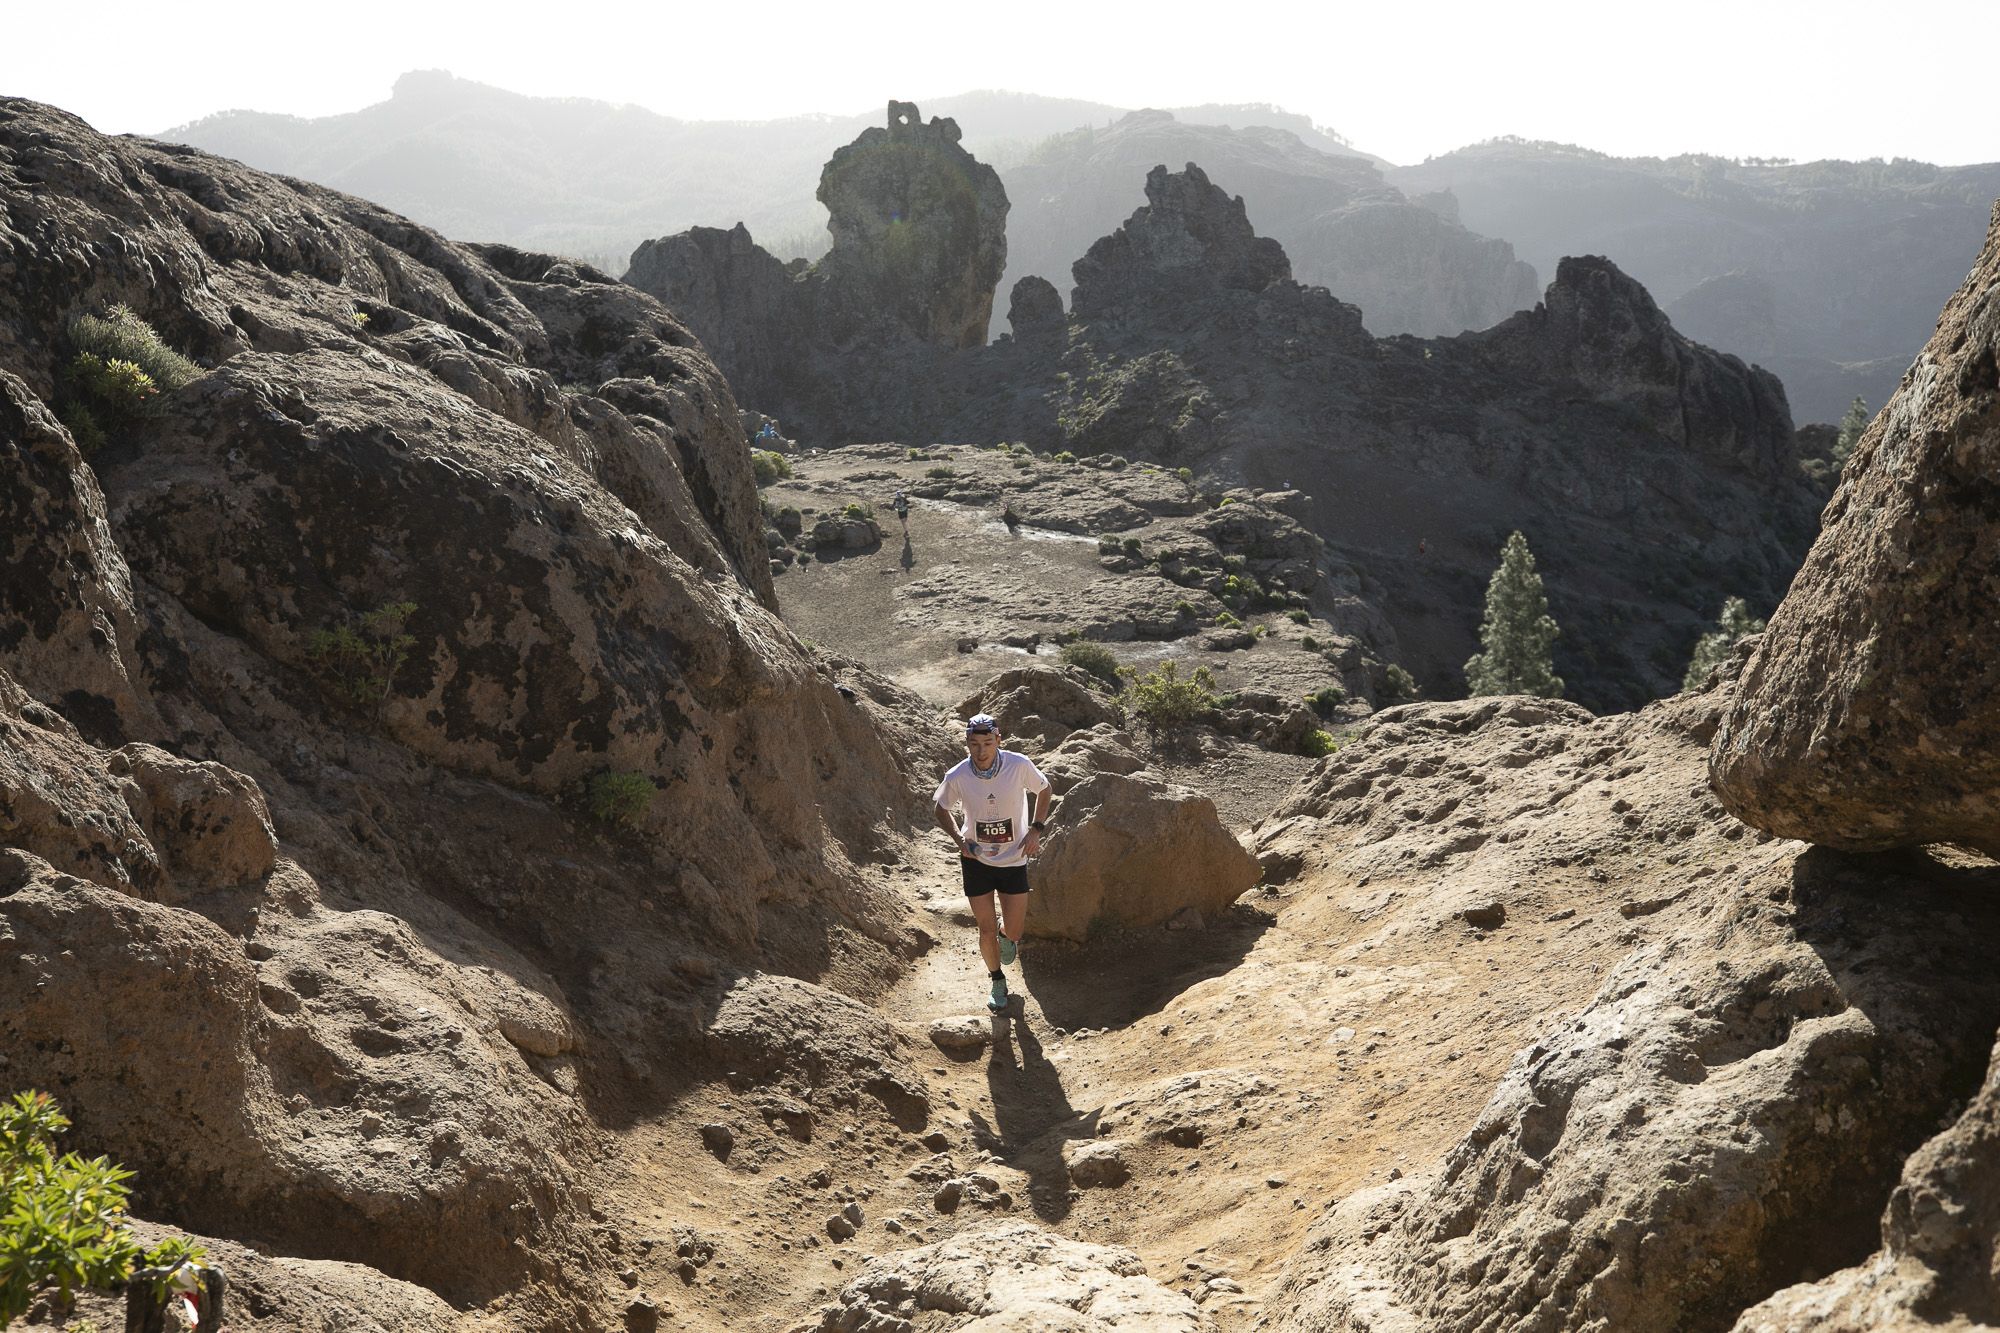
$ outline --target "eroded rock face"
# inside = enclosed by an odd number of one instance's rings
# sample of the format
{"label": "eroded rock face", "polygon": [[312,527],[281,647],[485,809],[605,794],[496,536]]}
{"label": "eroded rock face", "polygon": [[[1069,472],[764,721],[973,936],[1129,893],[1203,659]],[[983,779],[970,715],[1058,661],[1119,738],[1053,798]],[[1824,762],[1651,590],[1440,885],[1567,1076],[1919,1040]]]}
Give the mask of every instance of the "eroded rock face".
{"label": "eroded rock face", "polygon": [[1061,1238],[1024,1222],[972,1229],[946,1241],[869,1259],[861,1273],[840,1292],[838,1304],[827,1306],[817,1326],[821,1333],[913,1333],[919,1326],[987,1333],[1211,1333],[1214,1324],[1188,1299],[1147,1276],[1144,1264],[1129,1250],[1084,1244]]}
{"label": "eroded rock face", "polygon": [[1946,307],[1931,341],[1856,449],[1823,519],[1823,530],[1744,672],[1742,684],[1713,750],[1711,773],[1726,803],[1741,819],[1776,833],[1852,850],[1959,841],[2000,854],[2000,643],[1994,623],[1994,569],[2000,565],[1994,482],[2000,463],[2000,214],[1967,283]]}
{"label": "eroded rock face", "polygon": [[[602,1152],[586,1099],[699,1061],[727,976],[809,966],[830,983],[894,975],[902,909],[856,868],[929,804],[901,766],[939,767],[928,710],[876,677],[804,647],[772,613],[759,510],[736,404],[707,354],[657,302],[588,268],[508,248],[466,249],[358,200],[144,140],[104,137],[49,107],[0,100],[0,362],[0,549],[11,573],[0,592],[0,933],[22,966],[0,969],[0,1019],[10,1081],[56,1090],[82,1144],[138,1171],[140,1211],[177,1226],[256,1238],[298,1260],[367,1264],[463,1305],[507,1294],[519,1327],[589,1327],[594,1288],[613,1261],[589,1216]],[[86,461],[64,425],[70,317],[122,300],[205,373],[154,402]],[[890,1082],[880,1096],[921,1112],[921,1085]],[[831,970],[822,946],[832,912],[849,938]]]}

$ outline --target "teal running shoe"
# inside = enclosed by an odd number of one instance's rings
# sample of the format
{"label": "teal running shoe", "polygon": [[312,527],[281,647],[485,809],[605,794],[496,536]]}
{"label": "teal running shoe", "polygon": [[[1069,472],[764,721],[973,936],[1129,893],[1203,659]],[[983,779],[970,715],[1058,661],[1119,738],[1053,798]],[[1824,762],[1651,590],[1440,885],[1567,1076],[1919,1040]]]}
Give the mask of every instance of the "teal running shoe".
{"label": "teal running shoe", "polygon": [[987,1006],[990,1011],[997,1014],[1005,1010],[1009,1001],[1008,987],[1004,978],[997,978],[992,981]]}
{"label": "teal running shoe", "polygon": [[999,962],[1004,966],[1014,964],[1018,955],[1018,944],[1012,939],[1002,934],[998,943]]}

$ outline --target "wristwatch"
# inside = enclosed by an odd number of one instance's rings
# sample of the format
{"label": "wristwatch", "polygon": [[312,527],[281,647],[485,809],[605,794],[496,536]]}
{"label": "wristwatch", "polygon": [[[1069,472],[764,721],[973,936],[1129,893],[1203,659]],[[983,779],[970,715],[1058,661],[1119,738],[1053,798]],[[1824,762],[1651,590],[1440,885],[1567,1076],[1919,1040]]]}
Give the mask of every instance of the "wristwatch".
{"label": "wristwatch", "polygon": [[1031,831],[1041,833],[1046,831],[1046,824],[1041,821],[1032,821],[1030,825]]}

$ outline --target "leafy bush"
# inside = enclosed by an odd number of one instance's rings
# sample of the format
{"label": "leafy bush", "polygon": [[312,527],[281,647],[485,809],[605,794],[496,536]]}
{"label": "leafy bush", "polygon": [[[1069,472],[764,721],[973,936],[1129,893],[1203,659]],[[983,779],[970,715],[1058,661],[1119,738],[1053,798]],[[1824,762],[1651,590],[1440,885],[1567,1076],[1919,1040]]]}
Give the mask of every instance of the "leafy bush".
{"label": "leafy bush", "polygon": [[1009,452],[1016,455],[1027,455],[1031,452],[1025,443],[1016,442],[1010,445],[1006,446]]}
{"label": "leafy bush", "polygon": [[1196,607],[1189,601],[1183,599],[1175,601],[1173,609],[1177,617],[1191,617],[1196,614]]}
{"label": "leafy bush", "polygon": [[591,816],[599,822],[634,829],[640,825],[656,791],[653,782],[641,773],[605,771],[589,779],[586,790],[586,806]]}
{"label": "leafy bush", "polygon": [[1212,623],[1217,626],[1228,627],[1241,626],[1241,620],[1227,609],[1214,616]]}
{"label": "leafy bush", "polygon": [[1110,650],[1097,643],[1079,641],[1066,644],[1061,649],[1060,660],[1066,664],[1080,668],[1115,691],[1121,684],[1117,660]]}
{"label": "leafy bush", "polygon": [[792,476],[792,468],[788,458],[777,451],[752,449],[751,456],[754,478],[758,486],[766,486]]}
{"label": "leafy bush", "polygon": [[1128,461],[1122,456],[1112,455],[1107,458],[1106,466],[1112,471],[1124,471],[1128,465]]}
{"label": "leafy bush", "polygon": [[162,392],[174,392],[205,373],[198,364],[170,347],[150,325],[127,306],[115,305],[103,317],[81,315],[70,324],[69,338],[79,356],[93,356],[103,363],[122,361],[132,364]]}
{"label": "leafy bush", "polygon": [[1418,697],[1419,690],[1413,677],[1400,664],[1390,664],[1384,670],[1384,695],[1390,701],[1402,701],[1413,700]]}
{"label": "leafy bush", "polygon": [[1305,734],[1301,743],[1301,753],[1310,757],[1320,758],[1335,753],[1340,747],[1340,742],[1329,732],[1323,729],[1315,729]]}
{"label": "leafy bush", "polygon": [[1216,506],[1218,508],[1231,506],[1237,503],[1236,497],[1230,496],[1224,496],[1219,501]]}
{"label": "leafy bush", "polygon": [[1120,540],[1115,536],[1101,536],[1098,540],[1098,554],[1107,556],[1119,554],[1121,547]]}
{"label": "leafy bush", "polygon": [[1242,574],[1248,565],[1244,556],[1238,555],[1228,555],[1223,557],[1222,566],[1225,572],[1231,574]]}
{"label": "leafy bush", "polygon": [[1175,474],[1180,480],[1187,484],[1192,485],[1194,479],[1194,475],[1191,468],[1187,467],[1176,468]]}
{"label": "leafy bush", "polygon": [[906,457],[908,461],[926,461],[932,456],[920,447],[909,447],[906,451]]}
{"label": "leafy bush", "polygon": [[1143,553],[1141,540],[1135,537],[1128,537],[1122,541],[1122,549],[1128,555],[1139,558]]}
{"label": "leafy bush", "polygon": [[1303,625],[1310,622],[1310,613],[1303,609],[1287,610],[1286,615],[1293,623]]}
{"label": "leafy bush", "polygon": [[1337,684],[1332,684],[1304,697],[1304,701],[1314,713],[1322,718],[1331,717],[1338,707],[1346,701],[1347,695],[1345,689]]}
{"label": "leafy bush", "polygon": [[1054,461],[1063,464],[1074,464],[1076,460],[1074,453],[1066,450],[1058,452],[1054,456]]}
{"label": "leafy bush", "polygon": [[1212,673],[1207,667],[1197,667],[1189,677],[1180,677],[1178,661],[1169,659],[1150,672],[1135,676],[1127,686],[1123,699],[1128,715],[1143,723],[1151,733],[1178,731],[1214,711],[1218,705]]}
{"label": "leafy bush", "polygon": [[24,1090],[0,1105],[0,1327],[23,1315],[39,1293],[54,1287],[66,1301],[78,1289],[117,1287],[139,1266],[175,1267],[204,1253],[184,1238],[173,1238],[143,1252],[123,1221],[132,1174],[101,1156],[87,1161],[70,1152],[56,1157],[53,1142],[70,1124],[47,1093]]}
{"label": "leafy bush", "polygon": [[313,671],[327,689],[349,705],[361,709],[375,709],[389,694],[393,681],[415,643],[414,637],[402,631],[408,618],[418,609],[413,602],[388,603],[359,617],[355,625],[316,630],[307,641],[306,654]]}
{"label": "leafy bush", "polygon": [[1309,652],[1317,652],[1320,646],[1316,638],[1309,636],[1304,636],[1300,641],[1301,648]]}
{"label": "leafy bush", "polygon": [[937,466],[927,470],[925,474],[927,478],[939,480],[947,480],[955,477],[956,473],[954,468],[950,466]]}
{"label": "leafy bush", "polygon": [[1251,627],[1251,633],[1253,638],[1261,640],[1269,635],[1269,626],[1262,624],[1256,624]]}
{"label": "leafy bush", "polygon": [[1752,615],[1745,599],[1732,597],[1726,600],[1719,615],[1716,629],[1701,636],[1694,649],[1681,687],[1684,692],[1700,689],[1712,671],[1728,659],[1736,644],[1743,638],[1764,631],[1766,621]]}
{"label": "leafy bush", "polygon": [[845,518],[857,521],[872,521],[875,516],[872,505],[862,502],[850,502],[843,507],[842,513]]}
{"label": "leafy bush", "polygon": [[1843,467],[1869,425],[1872,418],[1865,399],[1856,395],[1839,424],[1836,440],[1832,450],[1832,457],[1836,468]]}

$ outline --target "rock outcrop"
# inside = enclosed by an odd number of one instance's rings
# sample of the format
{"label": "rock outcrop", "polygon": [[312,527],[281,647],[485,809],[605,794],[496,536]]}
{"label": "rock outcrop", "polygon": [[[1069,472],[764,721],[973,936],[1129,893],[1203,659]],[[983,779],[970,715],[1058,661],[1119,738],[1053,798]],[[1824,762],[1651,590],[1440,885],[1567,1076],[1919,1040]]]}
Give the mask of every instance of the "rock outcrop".
{"label": "rock outcrop", "polygon": [[[0,484],[8,578],[0,583],[0,933],[21,965],[0,971],[0,1034],[10,1082],[53,1089],[75,1123],[73,1144],[137,1170],[142,1214],[309,1261],[363,1263],[461,1304],[506,1298],[514,1327],[589,1327],[611,1254],[590,1216],[605,1143],[587,1104],[606,1093],[643,1105],[723,1052],[710,1020],[736,973],[793,969],[863,990],[893,973],[906,946],[899,908],[857,868],[928,816],[902,756],[939,758],[928,711],[890,685],[802,645],[775,615],[748,450],[730,390],[694,337],[655,301],[586,267],[506,247],[464,248],[357,199],[144,140],[107,138],[47,106],[0,100]],[[122,301],[201,372],[119,417],[87,459],[61,417],[81,421],[72,318]],[[897,1116],[922,1118],[920,1083],[861,1081]],[[437,1301],[427,1295],[384,1323],[426,1327]],[[837,928],[854,963],[827,967],[824,938]]]}
{"label": "rock outcrop", "polygon": [[869,1259],[861,1272],[841,1290],[838,1303],[827,1307],[817,1326],[819,1333],[912,1333],[920,1327],[952,1330],[956,1333],[1211,1333],[1215,1325],[1192,1301],[1155,1281],[1133,1251],[1069,1241],[1022,1222],[981,1228],[929,1245]]}
{"label": "rock outcrop", "polygon": [[1824,518],[1822,532],[1744,672],[1742,685],[1713,749],[1712,770],[1717,789],[1734,814],[1773,833],[1856,850],[1956,841],[2000,854],[2000,650],[1992,613],[2000,540],[1994,485],[2000,461],[2000,212],[1967,284],[1944,309],[1936,334],[1860,442]]}
{"label": "rock outcrop", "polygon": [[636,249],[625,280],[678,312],[726,366],[737,391],[787,422],[844,400],[837,371],[823,362],[833,356],[903,357],[983,346],[1006,253],[1007,196],[996,174],[960,147],[958,126],[946,117],[924,122],[913,103],[890,102],[887,125],[871,128],[833,154],[822,174],[817,197],[828,209],[832,248],[817,263],[784,265],[752,243],[740,222],[731,232],[702,228],[648,242]]}

